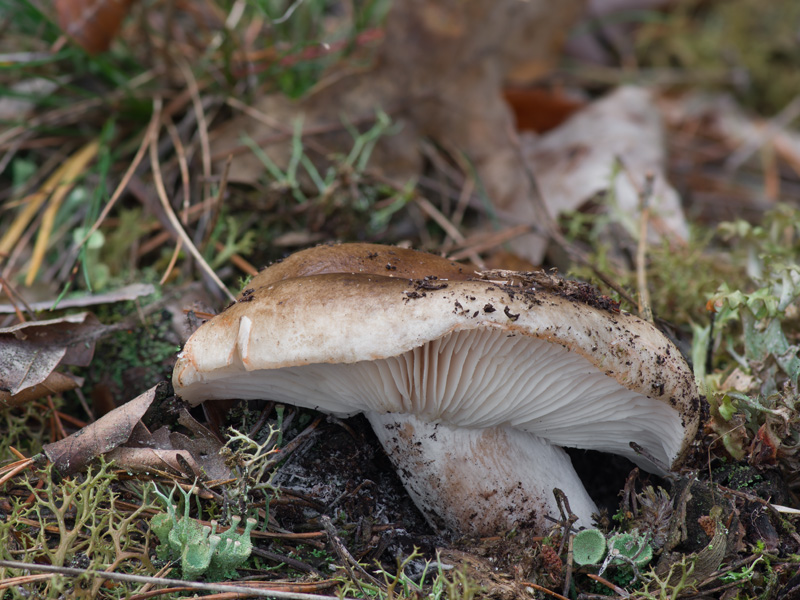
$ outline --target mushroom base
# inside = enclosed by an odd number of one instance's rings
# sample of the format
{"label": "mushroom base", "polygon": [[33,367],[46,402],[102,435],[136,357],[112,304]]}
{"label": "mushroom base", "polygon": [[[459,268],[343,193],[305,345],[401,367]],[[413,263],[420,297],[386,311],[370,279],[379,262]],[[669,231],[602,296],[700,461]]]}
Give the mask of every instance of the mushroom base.
{"label": "mushroom base", "polygon": [[412,416],[393,413],[381,414],[370,412],[367,416],[411,497],[433,528],[465,534],[491,535],[520,526],[531,526],[544,534],[554,523],[545,517],[559,519],[560,515],[552,489],[559,488],[567,496],[571,510],[579,518],[578,525],[591,525],[591,516],[597,509],[573,468],[569,457],[563,450],[534,435],[507,427],[480,429],[453,428],[446,425],[429,423]]}

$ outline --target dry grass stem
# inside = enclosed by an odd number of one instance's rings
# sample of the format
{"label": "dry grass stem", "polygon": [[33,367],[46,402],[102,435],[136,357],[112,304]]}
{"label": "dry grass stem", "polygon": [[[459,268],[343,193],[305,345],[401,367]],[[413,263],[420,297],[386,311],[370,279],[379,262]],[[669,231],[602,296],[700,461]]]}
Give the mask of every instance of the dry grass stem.
{"label": "dry grass stem", "polygon": [[[176,234],[183,242],[187,249],[195,259],[200,267],[232,302],[235,298],[219,278],[194,245],[172,209],[162,178],[158,156],[157,134],[150,142],[150,156],[151,164],[154,174],[154,181],[158,198],[165,213]],[[160,113],[161,99],[155,99],[154,104],[154,110]]]}

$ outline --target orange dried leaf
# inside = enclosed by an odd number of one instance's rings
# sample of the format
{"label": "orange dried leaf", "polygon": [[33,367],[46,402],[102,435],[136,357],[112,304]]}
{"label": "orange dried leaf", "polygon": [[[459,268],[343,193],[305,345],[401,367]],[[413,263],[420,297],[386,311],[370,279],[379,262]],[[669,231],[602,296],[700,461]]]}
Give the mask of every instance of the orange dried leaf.
{"label": "orange dried leaf", "polygon": [[133,0],[56,0],[55,4],[60,28],[89,53],[94,54],[108,50],[110,45],[120,28],[122,21],[128,13]]}

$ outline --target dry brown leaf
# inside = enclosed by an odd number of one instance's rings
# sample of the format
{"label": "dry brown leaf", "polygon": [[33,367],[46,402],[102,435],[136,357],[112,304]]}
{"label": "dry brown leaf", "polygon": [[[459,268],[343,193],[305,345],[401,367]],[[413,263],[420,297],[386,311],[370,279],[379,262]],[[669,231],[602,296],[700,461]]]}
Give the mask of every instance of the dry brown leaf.
{"label": "dry brown leaf", "polygon": [[198,477],[204,480],[224,480],[232,478],[231,472],[226,465],[221,452],[223,446],[213,433],[196,421],[185,409],[180,408],[178,422],[193,434],[193,437],[171,431],[166,427],[161,427],[152,432],[141,422],[134,426],[127,440],[121,445],[107,454],[107,459],[115,461],[117,467],[133,472],[146,472],[171,469],[190,479]]}
{"label": "dry brown leaf", "polygon": [[134,0],[56,0],[55,4],[60,28],[88,52],[93,54],[105,51],[109,48]]}
{"label": "dry brown leaf", "polygon": [[120,407],[108,413],[103,417],[64,439],[44,446],[44,453],[62,474],[71,474],[79,471],[95,458],[110,451],[126,442],[146,411],[157,398],[163,398],[169,390],[169,384],[162,382]]}
{"label": "dry brown leaf", "polygon": [[[143,448],[117,447],[106,454],[106,458],[114,462],[117,468],[133,473],[149,473],[153,471],[163,471],[171,469],[191,479],[200,472],[199,466],[189,452],[184,450],[167,450],[155,448]],[[189,465],[193,472],[186,472],[185,465]]]}
{"label": "dry brown leaf", "polygon": [[14,326],[0,329],[0,389],[15,395],[26,389],[44,382],[59,364],[86,366],[90,363],[94,350],[95,341],[110,329],[101,324],[92,313],[80,313],[60,318],[42,321],[22,323]]}
{"label": "dry brown leaf", "polygon": [[[578,209],[590,199],[611,189],[616,206],[614,216],[636,240],[640,210],[640,191],[646,187],[645,180],[648,175],[654,176],[653,192],[649,200],[651,216],[649,241],[654,242],[664,238],[678,242],[688,239],[689,233],[679,196],[666,179],[665,170],[666,156],[663,124],[652,93],[644,88],[625,86],[590,105],[570,118],[565,124],[542,136],[524,135],[523,141],[524,150],[545,202],[552,216]],[[528,219],[534,220],[538,217],[530,206],[521,201],[516,213],[522,215],[528,212]],[[624,168],[612,179],[617,159],[622,161]]]}
{"label": "dry brown leaf", "polygon": [[0,390],[0,407],[4,408],[19,407],[48,395],[56,395],[81,386],[83,382],[82,378],[54,371],[52,371],[43,382],[27,388],[17,394],[13,395],[8,392]]}

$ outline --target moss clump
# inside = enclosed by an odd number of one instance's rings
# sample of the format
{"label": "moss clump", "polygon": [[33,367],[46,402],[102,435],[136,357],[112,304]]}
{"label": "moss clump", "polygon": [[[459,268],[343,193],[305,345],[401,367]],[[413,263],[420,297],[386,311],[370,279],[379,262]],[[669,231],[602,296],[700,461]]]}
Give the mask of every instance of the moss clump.
{"label": "moss clump", "polygon": [[704,81],[728,86],[744,104],[764,114],[775,115],[794,98],[800,86],[800,72],[796,67],[800,59],[800,47],[797,43],[797,24],[800,20],[800,4],[794,0],[774,0],[767,2],[756,0],[729,0],[711,3],[700,0],[684,0],[663,19],[654,20],[640,28],[637,41],[639,64],[660,68],[679,69],[698,74]]}

